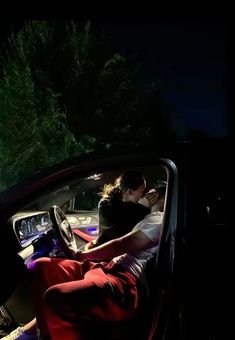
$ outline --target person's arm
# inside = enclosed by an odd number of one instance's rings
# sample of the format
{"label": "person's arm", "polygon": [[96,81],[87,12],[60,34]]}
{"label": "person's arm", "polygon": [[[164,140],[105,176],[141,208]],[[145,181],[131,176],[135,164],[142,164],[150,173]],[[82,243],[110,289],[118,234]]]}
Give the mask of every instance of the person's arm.
{"label": "person's arm", "polygon": [[150,248],[157,245],[150,238],[146,236],[146,234],[139,230],[133,231],[124,236],[117,239],[112,240],[94,248],[86,251],[78,252],[77,258],[79,261],[90,260],[103,260],[109,258],[113,258],[117,256],[121,255],[125,253],[135,253],[135,252]]}

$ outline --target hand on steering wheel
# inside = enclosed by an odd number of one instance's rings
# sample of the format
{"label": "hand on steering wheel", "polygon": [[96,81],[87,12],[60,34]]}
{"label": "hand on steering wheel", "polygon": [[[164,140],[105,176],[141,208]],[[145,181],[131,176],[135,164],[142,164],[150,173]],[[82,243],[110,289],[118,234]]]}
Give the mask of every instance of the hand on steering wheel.
{"label": "hand on steering wheel", "polygon": [[63,211],[58,206],[54,205],[49,211],[50,217],[52,222],[52,226],[55,236],[62,248],[61,250],[65,253],[65,256],[72,259],[74,257],[71,251],[71,248],[76,249],[77,249],[75,238],[74,234],[70,225]]}

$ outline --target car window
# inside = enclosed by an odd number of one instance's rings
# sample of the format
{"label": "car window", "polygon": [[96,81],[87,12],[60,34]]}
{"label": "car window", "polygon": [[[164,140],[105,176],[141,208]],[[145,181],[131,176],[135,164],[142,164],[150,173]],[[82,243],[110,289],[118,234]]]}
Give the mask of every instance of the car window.
{"label": "car window", "polygon": [[[64,209],[65,211],[70,213],[78,211],[89,211],[96,210],[101,196],[100,194],[104,185],[110,183],[114,182],[115,178],[121,175],[126,169],[120,168],[113,170],[88,174],[87,176],[76,178],[71,180],[69,179],[65,182],[50,190],[45,194],[41,196],[37,199],[32,201],[21,209],[21,211],[44,210],[49,210],[54,204]],[[142,172],[147,181],[147,186],[150,187],[156,185],[158,181],[166,181],[167,178],[166,171],[159,166],[150,167],[144,166],[140,168],[138,166],[136,169]]]}

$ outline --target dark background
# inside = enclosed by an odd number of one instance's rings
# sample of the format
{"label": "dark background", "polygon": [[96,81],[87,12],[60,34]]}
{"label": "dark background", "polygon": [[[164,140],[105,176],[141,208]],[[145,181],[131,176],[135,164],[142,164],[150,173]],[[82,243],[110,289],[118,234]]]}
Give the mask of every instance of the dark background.
{"label": "dark background", "polygon": [[[223,15],[209,16],[204,16],[172,18],[140,19],[108,19],[91,20],[97,29],[104,29],[114,47],[121,53],[131,60],[137,60],[140,64],[137,81],[141,87],[146,87],[153,83],[161,85],[166,99],[175,109],[178,113],[175,126],[183,138],[188,128],[198,129],[210,137],[223,137],[228,135],[227,95],[228,91],[227,83],[228,79],[228,19]],[[8,37],[12,32],[16,32],[22,28],[25,20],[0,20],[0,36],[1,48],[6,42]]]}

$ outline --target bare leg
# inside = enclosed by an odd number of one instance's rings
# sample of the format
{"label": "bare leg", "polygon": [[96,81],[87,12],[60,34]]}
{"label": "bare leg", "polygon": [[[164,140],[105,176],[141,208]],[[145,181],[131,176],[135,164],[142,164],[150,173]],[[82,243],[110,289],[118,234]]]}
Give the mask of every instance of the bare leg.
{"label": "bare leg", "polygon": [[36,318],[34,318],[25,325],[22,327],[19,326],[8,335],[2,338],[1,340],[20,339],[26,339],[24,338],[33,339],[39,339],[39,330],[37,327],[37,325]]}
{"label": "bare leg", "polygon": [[37,334],[37,323],[36,318],[34,318],[21,328],[23,328],[23,332],[24,331],[29,334]]}

